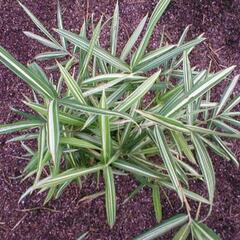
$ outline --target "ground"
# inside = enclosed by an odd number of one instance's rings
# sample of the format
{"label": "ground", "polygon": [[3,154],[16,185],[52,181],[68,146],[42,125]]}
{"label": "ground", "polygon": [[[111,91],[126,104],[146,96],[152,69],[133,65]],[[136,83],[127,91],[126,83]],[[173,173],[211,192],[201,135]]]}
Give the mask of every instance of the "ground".
{"label": "ground", "polygon": [[[123,206],[122,202],[137,185],[131,176],[116,177],[117,189],[118,215],[116,224],[112,230],[106,225],[103,196],[93,201],[85,203],[79,202],[81,198],[101,189],[101,184],[98,190],[94,178],[88,178],[81,191],[74,185],[67,189],[60,199],[53,201],[43,208],[41,195],[29,197],[22,203],[18,205],[18,199],[31,183],[31,181],[21,182],[20,176],[27,161],[19,158],[23,153],[20,144],[5,143],[10,136],[2,135],[0,139],[0,239],[8,240],[37,239],[35,240],[75,239],[82,233],[88,231],[90,240],[99,239],[129,240],[141,232],[156,224],[151,201],[151,193],[147,188]],[[240,0],[173,0],[166,13],[159,24],[152,40],[150,49],[156,47],[160,39],[160,34],[164,27],[168,37],[168,41],[175,43],[186,26],[191,24],[190,39],[204,32],[207,39],[194,53],[191,59],[192,64],[201,69],[209,66],[210,61],[212,61],[212,70],[218,70],[226,66],[237,65],[235,74],[239,73],[240,67],[239,63],[240,59]],[[206,223],[219,233],[224,240],[240,240],[240,192],[239,188],[240,178],[239,171],[230,163],[226,162],[222,159],[213,156],[217,179],[217,188],[213,213]],[[19,61],[26,63],[43,50],[41,46],[25,36],[22,30],[38,32],[15,0],[0,0],[0,44],[13,54]],[[10,111],[10,107],[24,108],[21,102],[23,94],[31,96],[31,92],[25,84],[11,73],[4,66],[0,64],[0,123],[12,122],[18,117]],[[116,0],[60,0],[61,4],[64,10],[64,20],[66,28],[75,31],[79,30],[85,16],[94,13],[97,20],[102,13],[107,17],[111,16]],[[126,41],[128,35],[147,13],[152,11],[157,2],[156,0],[119,0],[121,19],[120,48]],[[42,1],[22,0],[49,29],[56,25],[56,1],[40,0]],[[171,216],[175,211],[179,211],[180,204],[175,201],[174,194],[171,198],[172,208],[163,197],[164,211],[164,218]],[[232,142],[232,147],[235,153],[240,156],[239,142]],[[213,93],[215,98],[220,97],[224,83]],[[107,33],[102,40],[102,44],[107,46]],[[235,93],[239,95],[240,83]],[[163,239],[171,239],[171,234]]]}

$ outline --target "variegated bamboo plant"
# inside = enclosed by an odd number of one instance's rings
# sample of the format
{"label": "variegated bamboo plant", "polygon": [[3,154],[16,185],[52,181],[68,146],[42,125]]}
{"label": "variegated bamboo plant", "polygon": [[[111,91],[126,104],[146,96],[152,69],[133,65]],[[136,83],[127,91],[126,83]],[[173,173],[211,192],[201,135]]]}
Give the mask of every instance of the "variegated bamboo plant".
{"label": "variegated bamboo plant", "polygon": [[[210,214],[213,206],[215,187],[215,174],[208,148],[224,159],[232,162],[238,166],[238,161],[224,139],[240,138],[240,133],[237,129],[240,123],[236,118],[240,113],[233,109],[240,103],[240,96],[232,97],[233,91],[238,82],[239,76],[228,78],[235,67],[230,67],[215,73],[197,70],[190,65],[189,56],[194,47],[205,40],[202,35],[186,43],[187,26],[178,43],[163,45],[164,40],[156,50],[148,52],[147,48],[155,27],[171,0],[160,0],[150,18],[144,17],[130,37],[122,51],[117,52],[119,27],[119,7],[117,3],[112,20],[105,22],[102,17],[95,27],[92,20],[86,19],[78,34],[63,29],[61,9],[58,3],[57,17],[58,27],[54,30],[59,36],[59,40],[55,39],[31,12],[21,3],[22,8],[40,30],[43,36],[37,35],[31,32],[23,32],[29,37],[36,40],[51,50],[38,54],[33,62],[27,66],[20,63],[3,48],[0,48],[0,61],[33,89],[33,99],[25,98],[23,102],[37,114],[33,115],[14,109],[15,112],[23,116],[25,120],[0,126],[0,133],[5,134],[28,129],[37,129],[33,132],[27,132],[9,140],[23,142],[35,138],[38,144],[36,149],[31,149],[23,144],[29,158],[29,162],[24,170],[26,177],[35,176],[34,184],[23,194],[21,199],[36,190],[48,192],[45,202],[60,196],[63,190],[73,182],[77,182],[80,186],[85,175],[103,176],[105,187],[105,204],[108,225],[113,228],[117,212],[114,176],[124,172],[133,176],[140,183],[134,194],[144,187],[152,188],[152,197],[155,215],[159,225],[134,239],[154,239],[172,229],[181,226],[174,236],[174,240],[187,239],[191,234],[193,239],[220,239],[218,235],[208,228],[203,222]],[[186,213],[162,221],[162,208],[160,194],[165,188],[176,192]],[[230,81],[219,102],[211,101],[210,92],[219,83],[226,78]],[[110,49],[106,50],[101,47],[99,39],[103,27],[111,21]],[[59,71],[59,79],[51,81],[37,62],[55,59],[54,65],[48,65],[48,71]],[[194,179],[205,183],[209,196],[203,196],[189,189],[189,182]],[[192,201],[209,206],[209,215],[202,216],[191,211]],[[154,96],[149,104],[144,103],[144,97],[150,90]],[[91,39],[87,38],[87,30],[94,27]],[[151,156],[159,156],[158,163],[151,161]],[[142,34],[141,44],[135,44]]]}

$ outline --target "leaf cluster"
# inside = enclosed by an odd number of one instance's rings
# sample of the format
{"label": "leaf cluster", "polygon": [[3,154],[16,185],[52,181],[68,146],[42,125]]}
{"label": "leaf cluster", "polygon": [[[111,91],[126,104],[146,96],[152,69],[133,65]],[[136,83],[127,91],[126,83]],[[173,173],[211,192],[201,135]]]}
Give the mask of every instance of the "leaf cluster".
{"label": "leaf cluster", "polygon": [[[34,62],[25,67],[0,46],[0,61],[33,89],[33,99],[25,98],[24,103],[37,114],[33,115],[13,109],[17,113],[23,116],[25,120],[0,126],[0,134],[31,129],[37,129],[33,134],[28,132],[8,141],[20,141],[27,152],[26,157],[30,160],[24,170],[26,177],[35,176],[34,184],[23,194],[22,198],[36,190],[47,191],[46,203],[54,198],[58,198],[67,186],[76,181],[80,187],[86,176],[92,174],[98,178],[102,176],[105,186],[105,201],[107,220],[110,227],[114,226],[117,211],[115,182],[114,177],[123,173],[131,174],[139,182],[139,186],[130,196],[137,194],[143,187],[151,188],[154,209],[157,221],[160,225],[135,239],[152,239],[178,226],[183,225],[173,239],[187,239],[190,233],[196,239],[219,239],[219,237],[192,215],[189,199],[209,206],[209,214],[213,205],[215,186],[215,175],[212,161],[208,151],[210,149],[223,158],[238,165],[238,161],[226,142],[227,138],[239,138],[239,122],[236,118],[240,113],[233,110],[240,102],[240,96],[231,97],[240,76],[237,76],[231,81],[229,76],[235,68],[230,67],[213,74],[206,70],[200,72],[190,65],[189,56],[194,47],[205,40],[202,35],[191,41],[185,41],[189,27],[186,28],[177,44],[162,44],[155,50],[148,52],[147,48],[156,24],[171,0],[160,0],[150,18],[144,17],[130,37],[121,52],[117,51],[120,20],[118,3],[111,19],[106,21],[102,17],[96,25],[92,18],[84,21],[79,34],[74,33],[64,29],[61,8],[58,3],[57,17],[58,27],[54,30],[59,36],[59,40],[55,39],[31,12],[21,3],[22,8],[41,31],[41,36],[31,32],[23,32],[29,37],[51,49],[37,55]],[[187,215],[178,215],[162,223],[161,194],[166,188],[175,191],[186,210]],[[219,102],[211,101],[211,90],[224,79],[230,80],[228,86]],[[101,47],[99,39],[103,29],[110,21],[110,49],[106,50]],[[209,196],[203,196],[189,189],[189,184],[193,179],[205,183]],[[59,71],[59,79],[51,80],[40,66],[38,62],[55,59],[54,64],[47,66],[48,71]],[[38,142],[36,149],[32,149],[23,142],[34,139]],[[155,96],[147,102],[145,95],[150,91]],[[91,38],[86,37],[89,29],[93,30]],[[142,33],[144,35],[138,46],[136,43]],[[155,156],[159,156],[158,162],[151,160]]]}

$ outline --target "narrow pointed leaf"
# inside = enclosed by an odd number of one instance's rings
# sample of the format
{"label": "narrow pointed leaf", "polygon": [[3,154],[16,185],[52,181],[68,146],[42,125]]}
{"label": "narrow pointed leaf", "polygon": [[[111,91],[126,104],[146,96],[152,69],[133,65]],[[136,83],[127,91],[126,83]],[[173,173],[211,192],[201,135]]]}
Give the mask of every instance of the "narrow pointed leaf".
{"label": "narrow pointed leaf", "polygon": [[219,72],[209,79],[203,80],[205,81],[200,81],[194,85],[192,89],[187,95],[181,96],[171,103],[171,105],[168,105],[167,108],[163,107],[160,111],[160,114],[167,116],[171,116],[172,115],[178,111],[183,107],[191,103],[197,99],[199,97],[203,95],[217,84],[227,77],[233,70],[235,66],[228,68]]}
{"label": "narrow pointed leaf", "polygon": [[58,109],[58,105],[56,100],[51,100],[48,107],[48,138],[49,150],[52,156],[53,161],[56,165],[57,160],[57,156],[59,148],[60,130],[59,124]]}
{"label": "narrow pointed leaf", "polygon": [[39,61],[51,60],[52,59],[62,58],[68,55],[68,53],[64,51],[54,51],[50,52],[47,52],[41,53],[35,56],[35,59]]}
{"label": "narrow pointed leaf", "polygon": [[194,221],[193,223],[193,227],[205,238],[203,239],[210,240],[220,240],[220,237],[212,230],[205,225],[205,224]]}
{"label": "narrow pointed leaf", "polygon": [[146,168],[141,167],[123,160],[118,160],[112,163],[115,167],[116,167],[123,170],[130,172],[130,173],[142,176],[154,178],[160,179],[161,178],[161,174],[158,173],[150,170]]}
{"label": "narrow pointed leaf", "polygon": [[36,128],[42,125],[43,123],[42,121],[32,120],[30,121],[21,121],[14,123],[10,124],[6,124],[0,125],[0,134],[6,134],[14,132],[23,130],[28,129]]}
{"label": "narrow pointed leaf", "polygon": [[105,197],[106,211],[108,223],[110,227],[111,228],[112,228],[116,220],[116,197],[115,188],[114,179],[111,167],[105,167],[103,171],[104,175],[105,189]]}
{"label": "narrow pointed leaf", "polygon": [[216,115],[218,115],[222,110],[226,104],[228,100],[229,100],[232,93],[234,89],[238,82],[240,75],[238,75],[233,78],[233,79],[230,83],[228,87],[225,91],[220,101],[220,103],[215,114]]}
{"label": "narrow pointed leaf", "polygon": [[80,148],[92,149],[99,150],[101,149],[97,146],[85,140],[73,137],[63,137],[60,139],[60,143],[63,144],[68,144],[68,145]]}
{"label": "narrow pointed leaf", "polygon": [[137,112],[141,115],[146,119],[158,124],[167,128],[171,130],[188,133],[192,132],[186,126],[179,121],[172,118],[170,118],[155,114],[144,111],[137,110]]}
{"label": "narrow pointed leaf", "polygon": [[38,35],[28,31],[24,31],[23,33],[28,37],[32,39],[37,41],[43,45],[52,49],[61,50],[63,49],[58,45],[57,45],[53,42],[49,40]]}
{"label": "narrow pointed leaf", "polygon": [[162,208],[160,196],[160,190],[158,185],[156,184],[155,183],[152,187],[152,195],[153,203],[155,214],[156,219],[158,223],[160,223],[162,219]]}
{"label": "narrow pointed leaf", "polygon": [[186,224],[182,226],[176,234],[173,239],[174,240],[187,240],[188,237],[190,233],[190,224]]}
{"label": "narrow pointed leaf", "polygon": [[86,102],[84,98],[83,94],[78,84],[77,83],[70,74],[62,65],[58,64],[58,66],[60,70],[62,76],[66,83],[68,87],[68,89],[74,97],[77,100],[82,104],[86,104]]}
{"label": "narrow pointed leaf", "polygon": [[132,61],[132,65],[135,66],[141,59],[147,47],[152,34],[155,27],[160,18],[166,9],[170,2],[170,0],[161,0],[157,5],[154,10],[150,18],[149,22],[147,26],[146,32],[136,52]]}
{"label": "narrow pointed leaf", "polygon": [[136,240],[153,240],[161,236],[177,227],[178,227],[187,222],[188,218],[188,216],[183,214],[179,214],[162,222],[161,224],[149,230],[138,236],[133,239]]}
{"label": "narrow pointed leaf", "polygon": [[196,153],[198,161],[199,164],[203,175],[207,185],[210,202],[212,203],[213,201],[215,189],[215,173],[214,171],[212,162],[205,146],[201,139],[196,135],[192,135],[192,139],[195,147],[196,149]]}
{"label": "narrow pointed leaf", "polygon": [[[62,16],[62,12],[59,0],[58,0],[57,9],[57,21],[58,27],[59,29],[63,29],[63,23]],[[60,37],[60,40],[63,47],[65,49],[67,48],[67,44],[65,39],[64,37]]]}
{"label": "narrow pointed leaf", "polygon": [[42,24],[32,13],[32,12],[19,1],[18,2],[22,8],[23,8],[26,13],[31,19],[38,28],[53,42],[57,45],[59,45],[61,48],[61,46],[54,38],[47,30]]}
{"label": "narrow pointed leaf", "polygon": [[152,137],[155,143],[158,148],[160,154],[163,160],[167,170],[170,178],[174,186],[175,190],[178,194],[182,202],[183,200],[183,194],[181,190],[181,185],[178,178],[175,165],[167,143],[164,135],[162,131],[159,127],[154,127]]}
{"label": "narrow pointed leaf", "polygon": [[122,113],[119,111],[113,111],[100,108],[93,107],[80,104],[78,102],[71,100],[60,100],[62,101],[58,101],[65,106],[66,106],[70,108],[85,112],[87,113],[91,113],[97,115],[105,115],[114,116],[126,119],[134,122],[134,121],[128,114]]}
{"label": "narrow pointed leaf", "polygon": [[131,51],[133,47],[138,39],[140,35],[141,34],[146,22],[148,15],[146,15],[141,21],[137,27],[132,34],[122,51],[120,58],[121,60],[125,60]]}
{"label": "narrow pointed leaf", "polygon": [[97,43],[99,36],[101,28],[101,26],[102,18],[101,18],[93,32],[93,35],[88,47],[86,57],[85,55],[84,62],[82,64],[80,73],[78,79],[79,79],[81,83],[86,73],[87,69],[88,66],[92,56],[94,52],[94,49],[97,44]]}
{"label": "narrow pointed leaf", "polygon": [[40,131],[40,132],[38,140],[38,166],[37,173],[35,181],[36,182],[40,179],[42,168],[44,156],[45,149],[46,143],[46,129],[44,125]]}
{"label": "narrow pointed leaf", "polygon": [[[69,114],[59,111],[58,114],[60,123],[67,124],[75,126],[82,126],[84,125],[84,121],[79,118],[80,117],[75,117]],[[47,117],[48,113],[47,107],[44,107],[46,106],[40,104],[36,104],[32,102],[24,102],[24,103],[38,113],[43,115]]]}
{"label": "narrow pointed leaf", "polygon": [[13,72],[19,77],[32,87],[35,90],[41,94],[45,97],[49,99],[54,99],[57,95],[56,91],[55,91],[51,85],[46,83],[47,82],[42,81],[32,72],[23,65],[13,58],[4,48],[0,47],[0,61]]}
{"label": "narrow pointed leaf", "polygon": [[119,5],[117,1],[115,8],[114,13],[112,20],[111,31],[111,53],[114,57],[116,54],[117,46],[118,42],[118,38],[119,24]]}
{"label": "narrow pointed leaf", "polygon": [[120,111],[125,111],[129,109],[133,104],[141,98],[148,92],[159,77],[160,73],[160,71],[154,74],[146,80],[133,92],[121,103],[117,106],[116,110]]}
{"label": "narrow pointed leaf", "polygon": [[[93,49],[93,55],[102,60],[103,60],[111,65],[124,72],[129,72],[130,70],[129,66],[123,61],[113,56],[103,49],[97,46],[96,45]],[[89,47],[90,43],[85,39],[75,34],[68,31],[62,30],[56,30],[57,34],[58,33],[80,48],[86,51],[90,48]]]}
{"label": "narrow pointed leaf", "polygon": [[[107,115],[101,115],[100,118],[100,126],[102,145],[102,155],[103,161],[105,164],[110,160],[112,152],[112,147],[110,127],[110,123],[109,116]],[[100,105],[102,109],[107,109],[106,98],[104,90],[102,96],[102,97]]]}
{"label": "narrow pointed leaf", "polygon": [[165,54],[161,55],[158,57],[149,62],[144,64],[142,63],[140,63],[135,67],[134,68],[135,71],[143,71],[143,72],[152,70],[153,69],[160,67],[160,65],[178,56],[183,53],[183,51],[187,50],[201,43],[204,39],[199,37],[178,47],[174,48],[171,50],[166,52]]}

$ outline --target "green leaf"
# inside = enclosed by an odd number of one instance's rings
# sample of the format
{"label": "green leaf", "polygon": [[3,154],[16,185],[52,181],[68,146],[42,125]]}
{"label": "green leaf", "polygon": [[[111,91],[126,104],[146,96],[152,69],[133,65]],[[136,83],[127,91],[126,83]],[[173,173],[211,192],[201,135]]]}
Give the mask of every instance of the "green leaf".
{"label": "green leaf", "polygon": [[38,35],[28,31],[23,31],[24,34],[28,37],[32,39],[37,41],[43,45],[52,49],[61,50],[62,50],[62,47],[58,46],[60,45],[57,45],[53,42],[49,40]]}
{"label": "green leaf", "polygon": [[156,219],[158,223],[160,223],[162,219],[162,208],[160,196],[160,190],[158,185],[156,184],[155,183],[152,187],[152,195],[153,203],[155,214]]}
{"label": "green leaf", "polygon": [[28,129],[36,128],[42,125],[43,123],[42,121],[32,120],[30,121],[21,121],[14,123],[10,124],[6,124],[0,125],[0,134],[6,134],[14,132],[23,130]]}
{"label": "green leaf", "polygon": [[[133,75],[132,74],[126,75],[124,73],[123,77],[117,78],[106,83],[101,84],[96,87],[93,87],[83,93],[83,94],[85,97],[90,96],[97,93],[107,90],[116,85],[122,83],[120,82],[125,82],[127,80],[131,79],[132,81],[134,80],[138,80],[140,79],[132,78]],[[109,73],[108,75],[110,75]]]}
{"label": "green leaf", "polygon": [[[57,19],[58,27],[59,29],[63,29],[63,23],[62,16],[62,12],[59,0],[58,0],[57,5]],[[67,44],[65,39],[64,37],[60,37],[60,40],[63,47],[65,49],[67,48]]]}
{"label": "green leaf", "polygon": [[39,61],[51,60],[52,59],[62,58],[68,55],[68,53],[64,51],[54,51],[50,52],[47,52],[41,53],[35,56],[35,59]]}
{"label": "green leaf", "polygon": [[188,237],[190,233],[190,225],[189,223],[184,225],[183,225],[176,234],[173,239],[174,240],[187,240]]}
{"label": "green leaf", "polygon": [[55,165],[57,161],[57,156],[59,149],[60,131],[59,123],[58,110],[58,105],[56,100],[51,100],[48,107],[48,138],[49,150],[52,156],[52,158]]}
{"label": "green leaf", "polygon": [[220,237],[212,230],[205,225],[205,224],[194,221],[193,222],[193,228],[203,236],[203,239],[210,240],[220,240]]}
{"label": "green leaf", "polygon": [[39,182],[38,181],[40,178],[42,171],[44,156],[46,144],[46,129],[44,125],[40,131],[40,133],[38,139],[38,166],[35,182]]}
{"label": "green leaf", "polygon": [[38,134],[34,134],[36,133],[32,134],[26,134],[11,138],[12,139],[7,140],[7,143],[10,142],[25,141],[35,139],[38,137]]}
{"label": "green leaf", "polygon": [[47,76],[41,67],[35,62],[32,63],[28,66],[30,70],[36,74],[41,81],[45,81],[48,85],[49,83],[49,81]]}
{"label": "green leaf", "polygon": [[224,113],[228,113],[229,112],[236,106],[240,103],[240,96],[236,96],[226,107],[224,110]]}
{"label": "green leaf", "polygon": [[162,55],[162,54],[158,57],[149,62],[144,64],[142,63],[140,63],[135,67],[134,68],[135,71],[140,71],[144,72],[149,71],[156,68],[160,67],[160,65],[168,61],[173,58],[175,58],[186,50],[187,50],[201,43],[204,39],[200,37],[197,38],[182,45],[178,47],[176,47]]}
{"label": "green leaf", "polygon": [[158,58],[171,50],[176,46],[174,45],[166,45],[168,46],[161,47],[156,50],[153,51],[148,53],[139,63],[138,67],[140,68],[140,67],[145,65],[151,62],[155,59]]}
{"label": "green leaf", "polygon": [[119,104],[116,108],[116,110],[120,111],[120,112],[128,110],[133,104],[141,98],[148,92],[159,77],[160,73],[160,71],[158,71],[146,80],[134,91]]}
{"label": "green leaf", "polygon": [[139,80],[144,80],[147,78],[142,76],[131,74],[117,73],[113,73],[111,74],[103,74],[90,78],[83,80],[82,84],[96,84],[107,81],[111,82],[117,79],[123,78],[130,81]]}
{"label": "green leaf", "polygon": [[[184,51],[183,58],[183,62],[184,80],[184,86],[185,94],[187,95],[192,89],[193,85],[193,81],[192,76],[190,63],[188,57],[188,55],[186,51]],[[193,121],[193,113],[192,115],[193,109],[193,105],[191,102],[187,107],[187,116],[188,124],[191,125],[192,125]]]}
{"label": "green leaf", "polygon": [[188,160],[194,164],[196,164],[196,161],[194,156],[186,140],[186,139],[182,133],[176,131],[172,131],[172,134],[174,138],[174,140],[180,151],[180,153],[183,152],[188,159]]}
{"label": "green leaf", "polygon": [[[111,136],[110,125],[109,116],[107,115],[101,115],[100,118],[100,131],[102,143],[102,155],[103,161],[105,164],[110,160],[112,152],[112,147]],[[103,92],[100,105],[100,107],[103,109],[107,109],[106,98],[104,90]]]}
{"label": "green leaf", "polygon": [[116,197],[115,188],[114,179],[112,171],[112,168],[108,166],[109,167],[104,168],[103,172],[104,176],[105,188],[105,197],[106,211],[108,223],[110,227],[111,228],[112,228],[116,220]]}
{"label": "green leaf", "polygon": [[126,119],[134,122],[134,120],[127,114],[116,111],[107,110],[105,109],[88,106],[80,104],[77,102],[73,100],[59,100],[59,103],[63,104],[63,105],[68,107],[71,108],[88,113],[91,113],[97,115],[103,115],[114,116]]}
{"label": "green leaf", "polygon": [[68,145],[80,148],[92,149],[99,150],[101,149],[97,146],[85,140],[73,137],[63,137],[60,139],[60,143],[63,144],[68,144]]}
{"label": "green leaf", "polygon": [[181,200],[182,202],[183,200],[183,194],[181,190],[181,185],[178,179],[177,173],[176,172],[176,168],[174,162],[164,135],[162,131],[159,127],[154,127],[153,133],[151,135],[155,143],[158,148],[160,154],[163,160],[167,170],[172,183],[173,183],[175,190],[178,194]]}
{"label": "green leaf", "polygon": [[150,39],[152,35],[154,29],[157,23],[162,15],[166,9],[170,2],[170,0],[161,0],[157,5],[154,10],[150,18],[149,22],[147,26],[146,32],[137,50],[134,55],[134,56],[132,60],[132,66],[134,66],[138,64],[138,63],[141,59],[148,45]]}
{"label": "green leaf", "polygon": [[86,50],[87,52],[86,57],[85,55],[84,62],[82,64],[80,73],[79,74],[78,81],[79,79],[81,83],[82,81],[85,76],[87,69],[89,65],[90,59],[91,61],[92,54],[94,54],[94,49],[97,44],[97,43],[99,36],[101,28],[101,26],[102,18],[101,18],[93,32],[93,35],[91,41],[89,43],[88,49]]}
{"label": "green leaf", "polygon": [[[97,46],[96,45],[93,49],[93,55],[102,60],[106,62],[120,70],[124,72],[129,72],[130,70],[129,66],[123,61],[113,56],[103,49]],[[57,33],[64,37],[77,46],[81,49],[87,51],[89,48],[90,43],[85,39],[75,34],[65,30],[56,30]]]}
{"label": "green leaf", "polygon": [[115,8],[114,13],[112,20],[111,31],[110,30],[111,36],[111,41],[110,39],[111,47],[111,54],[114,56],[116,56],[117,45],[118,41],[119,23],[119,5],[117,1]]}
{"label": "green leaf", "polygon": [[82,235],[78,237],[77,240],[84,240],[85,238],[86,236],[87,238],[88,232],[84,232],[86,233],[80,234]]}
{"label": "green leaf", "polygon": [[[84,121],[79,118],[80,117],[75,117],[69,114],[60,111],[58,112],[59,120],[61,123],[75,126],[79,126],[80,127],[84,125]],[[42,116],[47,116],[48,114],[47,106],[46,108],[45,106],[40,104],[36,104],[32,102],[25,102],[24,100],[24,103],[38,113],[44,115]]]}
{"label": "green leaf", "polygon": [[121,60],[125,60],[131,51],[131,50],[135,44],[141,33],[145,25],[148,15],[148,13],[141,21],[137,27],[134,31],[129,39],[126,44],[122,51],[120,58]]}
{"label": "green leaf", "polygon": [[172,118],[165,117],[160,115],[158,115],[144,111],[136,110],[136,112],[137,112],[141,115],[146,119],[158,124],[167,128],[168,129],[172,130],[186,133],[190,133],[191,131],[183,124],[179,121]]}
{"label": "green leaf", "polygon": [[188,216],[183,214],[179,214],[164,221],[159,225],[149,230],[138,236],[133,239],[136,240],[153,240],[161,236],[177,227],[181,226],[183,224],[188,221]]}
{"label": "green leaf", "polygon": [[160,110],[160,114],[168,117],[171,116],[185,106],[191,103],[203,95],[217,84],[224,79],[232,72],[235,67],[235,66],[228,68],[217,73],[215,75],[208,79],[208,78],[202,81],[201,80],[196,83],[190,92],[186,95],[181,96],[175,99],[170,103],[172,104],[167,104]]}
{"label": "green leaf", "polygon": [[83,94],[79,86],[75,80],[74,80],[70,74],[63,66],[58,63],[58,66],[60,70],[62,76],[66,83],[68,87],[68,89],[74,97],[77,100],[82,104],[86,104],[86,102],[84,98]]}
{"label": "green leaf", "polygon": [[28,189],[21,198],[21,199],[34,190],[37,189],[41,188],[42,189],[46,189],[66,182],[67,181],[73,180],[77,178],[78,177],[83,176],[97,172],[103,169],[104,166],[102,165],[97,165],[92,167],[80,169],[70,169],[64,172],[57,175],[48,177],[41,180],[33,186]]}
{"label": "green leaf", "polygon": [[221,138],[217,136],[213,136],[213,138],[214,138],[221,148],[226,154],[235,164],[238,168],[239,166],[239,162],[235,155],[226,145],[222,140]]}
{"label": "green leaf", "polygon": [[116,160],[118,161],[115,161],[111,164],[117,168],[130,172],[130,173],[146,177],[156,178],[159,179],[161,178],[161,174],[150,170],[147,168],[141,167],[135,164],[130,163],[126,161],[120,160]]}
{"label": "green leaf", "polygon": [[41,94],[45,97],[49,99],[54,99],[57,95],[57,94],[53,87],[45,82],[40,80],[33,72],[28,69],[23,65],[13,58],[4,48],[0,47],[0,61],[13,72],[19,77],[32,87],[35,90]]}
{"label": "green leaf", "polygon": [[211,203],[212,205],[214,196],[215,188],[215,174],[212,162],[205,146],[201,139],[196,135],[192,135],[192,139],[195,147],[196,149],[196,153],[198,161],[199,164],[205,180],[208,190],[210,203]]}
{"label": "green leaf", "polygon": [[19,1],[18,2],[23,9],[26,13],[31,19],[38,28],[48,37],[51,41],[57,45],[59,45],[60,48],[61,46],[54,38],[47,30],[37,18],[32,14],[30,10],[26,7]]}
{"label": "green leaf", "polygon": [[238,76],[235,76],[226,89],[220,101],[220,104],[219,104],[217,109],[215,113],[215,115],[218,115],[222,110],[226,104],[228,100],[229,100],[232,93],[234,89],[238,82],[239,78],[240,75],[236,75]]}

